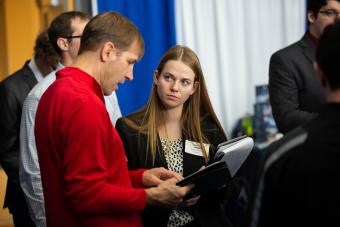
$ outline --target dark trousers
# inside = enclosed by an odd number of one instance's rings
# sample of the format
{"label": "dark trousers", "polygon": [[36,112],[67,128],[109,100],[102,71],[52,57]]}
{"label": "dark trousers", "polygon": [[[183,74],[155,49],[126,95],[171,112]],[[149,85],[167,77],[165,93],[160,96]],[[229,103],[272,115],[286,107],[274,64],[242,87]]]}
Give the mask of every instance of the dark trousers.
{"label": "dark trousers", "polygon": [[23,192],[20,187],[20,186],[15,185],[11,185],[10,189],[10,193],[11,195],[7,204],[10,212],[12,214],[13,220],[15,227],[35,227],[35,225],[31,218],[30,218],[28,206]]}

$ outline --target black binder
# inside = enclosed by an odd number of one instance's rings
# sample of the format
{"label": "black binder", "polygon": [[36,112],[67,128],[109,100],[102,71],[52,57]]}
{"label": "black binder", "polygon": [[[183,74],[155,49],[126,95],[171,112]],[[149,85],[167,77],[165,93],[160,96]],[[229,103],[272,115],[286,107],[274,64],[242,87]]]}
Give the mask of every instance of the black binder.
{"label": "black binder", "polygon": [[225,187],[231,179],[228,168],[226,162],[222,161],[217,161],[198,171],[188,176],[184,179],[176,183],[179,186],[183,186],[191,184],[194,184],[195,186],[186,197],[185,199],[187,199],[197,195],[205,194],[210,191]]}
{"label": "black binder", "polygon": [[205,168],[193,173],[177,183],[178,186],[183,186],[191,184],[194,184],[195,186],[190,192],[187,196],[187,198],[197,195],[201,195],[214,190],[217,190],[224,187],[228,184],[249,155],[252,149],[254,144],[253,139],[247,136],[240,136],[240,137],[224,142],[218,145],[218,149],[214,157],[210,160]]}

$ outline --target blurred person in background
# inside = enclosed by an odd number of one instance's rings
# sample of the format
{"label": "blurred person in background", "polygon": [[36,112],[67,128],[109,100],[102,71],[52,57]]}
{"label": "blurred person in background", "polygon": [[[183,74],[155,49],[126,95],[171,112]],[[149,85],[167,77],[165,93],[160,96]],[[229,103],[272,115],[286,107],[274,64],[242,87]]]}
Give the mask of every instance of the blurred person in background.
{"label": "blurred person in background", "polygon": [[269,77],[269,87],[270,101],[275,121],[278,128],[281,133],[286,133],[298,126],[302,125],[315,118],[320,108],[325,102],[325,95],[320,82],[314,70],[313,65],[315,58],[315,52],[321,35],[325,27],[333,23],[339,18],[340,6],[340,0],[307,0],[307,10],[308,30],[304,35],[301,40],[273,54],[270,60]]}
{"label": "blurred person in background", "polygon": [[73,63],[74,58],[77,56],[80,44],[80,40],[84,27],[90,19],[90,16],[82,12],[71,11],[69,12],[65,12],[56,17],[51,23],[48,29],[48,34],[50,41],[58,55],[60,56],[60,60],[56,69],[48,75],[33,88],[27,96],[24,102],[22,112],[20,130],[20,145],[19,168],[20,184],[25,195],[32,220],[34,221],[37,227],[45,227],[46,223],[44,201],[39,164],[36,148],[34,132],[34,126],[36,110],[41,96],[51,83],[52,84],[55,80],[55,75],[56,71]]}
{"label": "blurred person in background", "polygon": [[0,82],[0,126],[1,130],[0,137],[0,163],[5,172],[8,177],[4,206],[9,208],[10,213],[13,215],[14,224],[16,227],[23,226],[27,227],[31,226],[35,226],[30,217],[29,212],[25,198],[19,182],[19,142],[20,125],[23,102],[30,90],[49,73],[55,69],[60,59],[50,42],[46,31],[38,35],[35,43],[34,52],[34,57],[25,63],[22,69],[17,71]]}

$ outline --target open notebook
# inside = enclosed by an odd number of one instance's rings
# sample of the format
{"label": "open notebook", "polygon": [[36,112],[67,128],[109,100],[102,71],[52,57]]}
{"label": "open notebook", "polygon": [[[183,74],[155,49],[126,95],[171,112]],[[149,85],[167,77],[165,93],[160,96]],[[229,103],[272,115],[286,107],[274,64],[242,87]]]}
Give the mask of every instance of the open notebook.
{"label": "open notebook", "polygon": [[203,169],[191,174],[181,181],[177,182],[177,185],[184,186],[190,184],[195,184],[195,186],[188,197],[196,195],[204,194],[210,191],[227,186],[228,183],[235,175],[247,158],[252,150],[254,145],[254,140],[250,137],[243,136],[230,140],[220,144],[217,151],[215,155],[209,162],[207,166]]}

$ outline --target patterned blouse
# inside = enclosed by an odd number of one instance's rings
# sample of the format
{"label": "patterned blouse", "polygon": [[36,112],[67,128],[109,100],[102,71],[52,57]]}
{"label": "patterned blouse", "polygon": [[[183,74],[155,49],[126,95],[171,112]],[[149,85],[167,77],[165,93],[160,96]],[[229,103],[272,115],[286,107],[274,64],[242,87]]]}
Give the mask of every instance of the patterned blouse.
{"label": "patterned blouse", "polygon": [[[176,172],[182,175],[183,175],[183,155],[182,151],[183,147],[182,139],[172,140],[173,141],[166,140],[161,138],[161,143],[163,151],[164,151],[165,157],[168,167],[169,170]],[[180,209],[173,209],[169,217],[168,226],[169,227],[174,227],[183,226],[194,220],[194,217],[187,212]]]}

